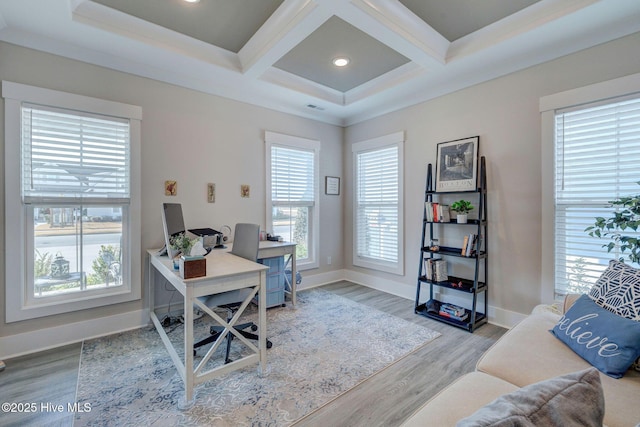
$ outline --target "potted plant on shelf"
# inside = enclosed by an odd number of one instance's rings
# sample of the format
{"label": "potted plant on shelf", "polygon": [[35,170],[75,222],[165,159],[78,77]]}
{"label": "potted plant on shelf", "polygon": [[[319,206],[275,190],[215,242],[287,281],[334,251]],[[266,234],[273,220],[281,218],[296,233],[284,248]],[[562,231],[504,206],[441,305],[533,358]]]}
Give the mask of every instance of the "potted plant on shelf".
{"label": "potted plant on shelf", "polygon": [[456,212],[457,216],[457,223],[467,223],[468,213],[475,208],[469,201],[464,200],[460,200],[453,203],[450,208],[452,211]]}
{"label": "potted plant on shelf", "polygon": [[[613,216],[608,218],[597,217],[594,225],[586,228],[585,230],[591,237],[607,238],[611,240],[608,244],[602,245],[610,252],[618,245],[622,254],[628,250],[627,258],[632,262],[640,264],[640,238],[637,233],[640,223],[640,194],[631,196],[618,198],[618,200],[610,201],[610,207],[622,208],[621,210],[613,212]],[[618,261],[623,261],[624,257],[620,257]]]}

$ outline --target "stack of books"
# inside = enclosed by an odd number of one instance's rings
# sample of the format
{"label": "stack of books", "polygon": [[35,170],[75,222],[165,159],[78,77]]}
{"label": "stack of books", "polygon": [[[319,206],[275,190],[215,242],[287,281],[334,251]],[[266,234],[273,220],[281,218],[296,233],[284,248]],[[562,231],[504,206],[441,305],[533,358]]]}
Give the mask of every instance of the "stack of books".
{"label": "stack of books", "polygon": [[427,221],[434,222],[450,222],[450,216],[449,205],[440,204],[436,202],[425,202],[425,217]]}
{"label": "stack of books", "polygon": [[432,281],[439,282],[448,280],[447,263],[444,259],[436,259],[428,258],[424,260],[424,270],[426,279]]}
{"label": "stack of books", "polygon": [[481,241],[481,237],[476,234],[472,233],[468,235],[465,235],[463,241],[461,251],[461,256],[471,257],[476,256],[479,252]]}
{"label": "stack of books", "polygon": [[468,318],[468,314],[466,310],[462,307],[453,304],[447,303],[442,303],[440,306],[439,315],[459,321],[463,321]]}

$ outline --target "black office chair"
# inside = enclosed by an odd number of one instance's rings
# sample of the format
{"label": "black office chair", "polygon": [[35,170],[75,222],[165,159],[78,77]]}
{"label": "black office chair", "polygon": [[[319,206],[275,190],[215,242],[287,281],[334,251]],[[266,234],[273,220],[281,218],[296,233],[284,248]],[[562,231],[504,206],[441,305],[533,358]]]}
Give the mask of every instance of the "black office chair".
{"label": "black office chair", "polygon": [[[259,225],[255,224],[239,223],[235,228],[233,247],[230,253],[257,262],[259,239]],[[227,322],[231,321],[236,312],[251,291],[250,289],[240,289],[212,295],[200,298],[200,301],[210,308],[217,307],[227,308]],[[210,336],[194,344],[194,356],[197,348],[216,341],[225,328],[219,326],[210,326]],[[257,330],[257,326],[252,322],[234,326],[234,329],[247,339],[255,340],[259,339],[258,335],[245,331],[245,329]],[[236,336],[229,332],[226,337],[227,341],[225,360],[225,364],[231,362],[229,357],[232,339]],[[271,349],[272,343],[267,339],[266,347]]]}

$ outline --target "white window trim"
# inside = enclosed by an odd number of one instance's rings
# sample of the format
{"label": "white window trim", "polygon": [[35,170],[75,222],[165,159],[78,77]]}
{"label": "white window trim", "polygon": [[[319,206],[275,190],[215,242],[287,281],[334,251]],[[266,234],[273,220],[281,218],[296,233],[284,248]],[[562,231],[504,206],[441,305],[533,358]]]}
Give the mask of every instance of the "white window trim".
{"label": "white window trim", "polygon": [[276,145],[290,147],[294,149],[314,150],[315,190],[314,205],[312,211],[312,224],[309,230],[310,235],[309,260],[302,262],[296,260],[296,266],[298,270],[307,270],[319,267],[319,225],[320,221],[319,214],[319,169],[320,141],[311,139],[288,135],[270,131],[265,131],[266,187],[266,227],[270,227],[273,221],[272,214],[272,210],[271,191],[272,187],[271,174],[271,149],[272,145]]}
{"label": "white window trim", "polygon": [[554,148],[555,114],[556,110],[565,109],[640,92],[640,74],[634,74],[628,76],[562,92],[540,98],[539,109],[541,116],[541,173],[542,177],[541,186],[542,190],[541,207],[542,226],[541,281],[541,302],[546,303],[553,303],[555,296],[555,289],[554,272],[555,268],[554,199],[554,180],[555,163]]}
{"label": "white window trim", "polygon": [[[352,259],[353,265],[361,267],[390,273],[398,275],[404,275],[404,157],[403,153],[404,141],[404,131],[394,133],[363,141],[357,142],[352,145],[352,163],[354,188],[352,201],[354,210],[353,221],[353,248]],[[357,169],[356,165],[358,152],[384,148],[397,145],[398,149],[398,261],[395,263],[385,262],[368,258],[359,257],[357,251],[358,231],[356,210],[357,208],[357,193],[355,189],[357,185]]]}
{"label": "white window trim", "polygon": [[[21,84],[2,81],[2,96],[5,100],[5,264],[13,268],[6,268],[5,277],[6,299],[6,322],[12,322],[70,312],[141,299],[141,257],[133,258],[133,254],[141,254],[141,236],[140,165],[141,127],[142,111],[141,107]],[[123,280],[124,286],[119,289],[119,293],[102,296],[98,293],[90,295],[79,295],[77,299],[71,299],[63,303],[41,304],[34,306],[27,304],[26,289],[27,274],[25,258],[27,246],[26,237],[26,219],[21,201],[20,174],[21,154],[21,129],[20,122],[22,102],[60,107],[68,109],[126,118],[130,119],[131,169],[130,182],[131,188],[129,209],[130,213],[129,222],[122,225],[127,228],[130,259],[123,259],[123,273],[130,272]]]}

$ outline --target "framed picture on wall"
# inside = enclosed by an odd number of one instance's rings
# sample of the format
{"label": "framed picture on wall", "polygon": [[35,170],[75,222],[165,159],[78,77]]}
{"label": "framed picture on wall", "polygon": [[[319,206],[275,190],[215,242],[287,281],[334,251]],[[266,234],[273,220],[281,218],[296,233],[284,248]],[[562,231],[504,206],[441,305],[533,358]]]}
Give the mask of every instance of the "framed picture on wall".
{"label": "framed picture on wall", "polygon": [[479,136],[461,139],[437,144],[436,173],[436,192],[449,192],[472,191],[477,190],[478,153],[479,147]]}
{"label": "framed picture on wall", "polygon": [[325,179],[325,194],[330,195],[339,195],[340,193],[340,177],[326,176]]}
{"label": "framed picture on wall", "polygon": [[164,185],[165,189],[165,196],[176,196],[177,194],[177,181],[173,180],[167,180]]}

